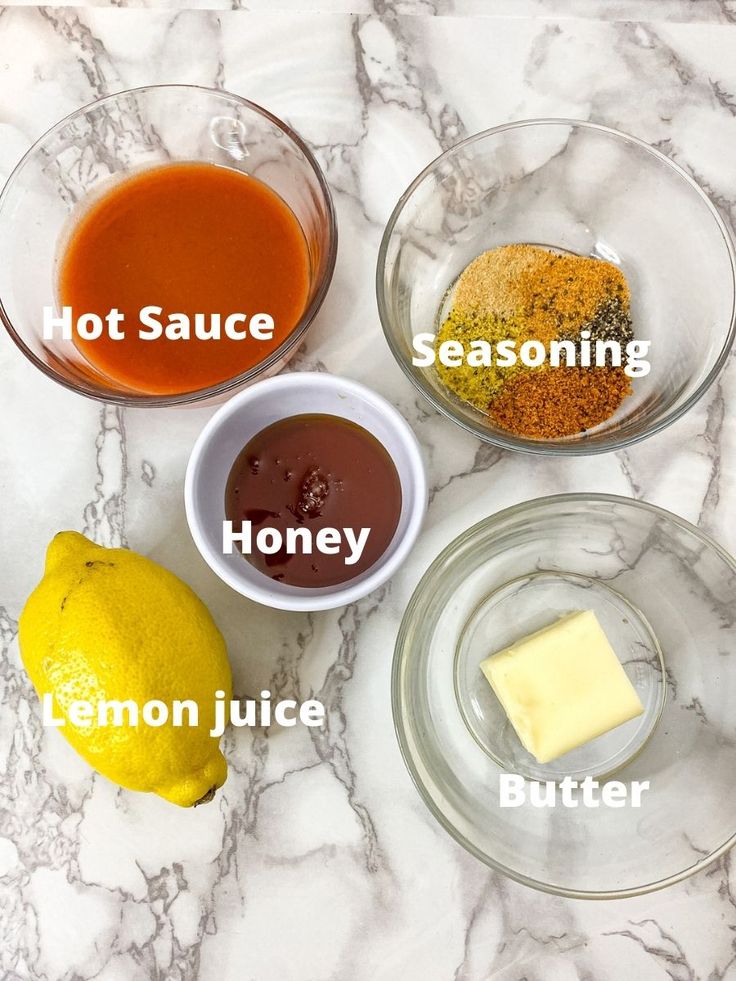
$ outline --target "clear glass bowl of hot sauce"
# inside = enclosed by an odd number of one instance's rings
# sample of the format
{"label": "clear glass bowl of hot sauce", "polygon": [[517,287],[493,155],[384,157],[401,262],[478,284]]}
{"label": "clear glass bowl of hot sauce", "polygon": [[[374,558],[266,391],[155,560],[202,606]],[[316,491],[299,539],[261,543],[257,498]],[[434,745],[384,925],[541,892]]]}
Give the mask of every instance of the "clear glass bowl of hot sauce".
{"label": "clear glass bowl of hot sauce", "polygon": [[[191,85],[161,85],[130,90],[98,100],[67,117],[43,135],[16,166],[0,195],[0,317],[15,343],[36,367],[69,389],[106,402],[154,406],[218,400],[257,379],[277,373],[296,351],[325,298],[334,268],[337,244],[336,220],[329,188],[315,158],[301,137],[270,112],[239,96]],[[100,337],[85,339],[76,332],[68,340],[57,326],[51,338],[44,338],[44,306],[59,316],[64,306],[71,306],[73,324],[81,313],[103,316],[113,308],[122,311],[124,339],[111,339],[107,321]],[[138,315],[146,307],[154,307],[145,326]],[[203,336],[195,328],[199,313]],[[225,321],[235,315],[227,331]]]}

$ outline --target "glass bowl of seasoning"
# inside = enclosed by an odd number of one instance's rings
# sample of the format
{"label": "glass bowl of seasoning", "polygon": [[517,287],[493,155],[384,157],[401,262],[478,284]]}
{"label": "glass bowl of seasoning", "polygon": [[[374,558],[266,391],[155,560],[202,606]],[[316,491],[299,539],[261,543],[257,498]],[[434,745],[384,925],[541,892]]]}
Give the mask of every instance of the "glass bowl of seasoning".
{"label": "glass bowl of seasoning", "polygon": [[316,611],[346,605],[373,591],[389,579],[405,559],[417,538],[427,506],[427,482],[419,445],[408,423],[386,400],[359,383],[324,373],[291,373],[261,381],[235,396],[217,411],[197,439],[186,471],[185,500],[188,525],[199,551],[216,574],[237,592],[266,606],[289,610]]}
{"label": "glass bowl of seasoning", "polygon": [[0,196],[0,318],[20,350],[45,374],[80,394],[113,403],[154,406],[218,400],[254,380],[277,372],[296,351],[327,293],[335,262],[337,237],[335,215],[327,183],[311,151],[297,133],[271,113],[239,96],[191,85],[159,85],[122,92],[96,101],[62,120],[37,141],[13,171]]}
{"label": "glass bowl of seasoning", "polygon": [[731,235],[716,208],[696,182],[667,156],[641,140],[593,123],[551,119],[520,121],[482,132],[446,151],[419,174],[399,200],[386,227],[378,258],[377,294],[380,317],[391,351],[408,377],[437,409],[479,438],[503,447],[536,453],[589,454],[625,447],[665,428],[698,401],[723,367],[733,342],[735,326],[735,255]]}
{"label": "glass bowl of seasoning", "polygon": [[[736,842],[736,719],[732,710],[736,691],[736,621],[736,562],[715,542],[685,520],[650,504],[611,495],[571,494],[533,500],[490,516],[461,534],[432,563],[410,599],[397,639],[392,678],[393,713],[402,754],[419,793],[436,819],[461,844],[487,865],[542,891],[578,898],[624,898],[661,888],[701,871]],[[589,661],[600,654],[591,673]],[[600,724],[613,711],[619,716]]]}

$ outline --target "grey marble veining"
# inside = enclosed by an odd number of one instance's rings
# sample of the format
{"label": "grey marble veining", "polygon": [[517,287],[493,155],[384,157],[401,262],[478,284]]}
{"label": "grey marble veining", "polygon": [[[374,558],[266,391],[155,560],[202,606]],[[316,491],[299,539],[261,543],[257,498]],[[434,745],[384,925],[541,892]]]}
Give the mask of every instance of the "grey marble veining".
{"label": "grey marble veining", "polygon": [[[47,125],[94,97],[129,86],[170,80],[221,86],[266,105],[295,126],[315,149],[333,187],[342,242],[332,290],[293,367],[345,373],[384,393],[414,425],[429,463],[432,493],[427,525],[409,562],[385,589],[346,609],[318,615],[284,614],[250,605],[219,582],[201,561],[187,533],[182,504],[182,481],[189,449],[211,410],[145,412],[101,407],[56,387],[27,364],[4,334],[0,338],[0,484],[3,502],[0,577],[0,973],[5,979],[135,981],[152,978],[248,981],[522,981],[661,981],[735,981],[736,867],[729,855],[695,878],[653,896],[608,903],[576,903],[535,893],[486,869],[447,837],[420,802],[400,759],[391,721],[389,679],[393,642],[402,611],[419,577],[440,548],[480,517],[525,498],[568,490],[607,491],[645,498],[700,524],[736,551],[735,360],[699,406],[667,432],[624,453],[571,461],[514,456],[481,444],[433,412],[394,366],[378,325],[373,288],[376,252],[385,220],[405,184],[441,150],[468,133],[515,118],[552,114],[590,118],[631,132],[660,146],[699,179],[732,221],[736,204],[736,33],[733,3],[678,0],[553,4],[527,2],[490,5],[477,0],[345,4],[269,3],[251,1],[253,11],[8,6],[0,9],[0,178]],[[231,778],[214,803],[191,812],[118,789],[89,770],[57,733],[45,730],[16,650],[17,616],[40,573],[44,544],[60,528],[80,529],[104,544],[129,544],[177,571],[204,597],[227,636],[239,692],[267,686],[281,694],[318,695],[328,707],[329,729],[229,733],[226,746]]]}
{"label": "grey marble veining", "polygon": [[[694,23],[736,23],[736,0],[183,0],[96,0],[84,6],[135,7],[172,10],[201,9],[229,9],[260,13],[282,12],[287,13],[311,12],[359,15],[363,14],[413,16],[517,18],[531,17],[556,21],[574,18],[620,21],[649,20]],[[36,6],[29,0],[6,0],[5,6]],[[74,4],[54,4],[54,6],[74,6]]]}

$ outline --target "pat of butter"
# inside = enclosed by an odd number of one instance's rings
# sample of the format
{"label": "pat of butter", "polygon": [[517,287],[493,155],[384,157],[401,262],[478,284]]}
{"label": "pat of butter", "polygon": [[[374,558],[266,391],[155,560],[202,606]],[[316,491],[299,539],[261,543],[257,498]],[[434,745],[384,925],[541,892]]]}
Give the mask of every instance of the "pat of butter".
{"label": "pat of butter", "polygon": [[541,763],[547,763],[643,713],[642,704],[592,610],[572,613],[485,659],[480,667],[502,705],[522,744]]}

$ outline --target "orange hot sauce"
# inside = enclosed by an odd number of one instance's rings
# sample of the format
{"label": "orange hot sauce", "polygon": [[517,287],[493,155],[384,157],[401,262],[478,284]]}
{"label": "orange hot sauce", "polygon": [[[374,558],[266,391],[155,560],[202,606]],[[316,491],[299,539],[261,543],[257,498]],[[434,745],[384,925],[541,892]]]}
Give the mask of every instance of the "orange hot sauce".
{"label": "orange hot sauce", "polygon": [[[60,305],[72,307],[74,322],[81,314],[94,313],[104,318],[114,306],[124,315],[124,339],[112,340],[106,331],[96,340],[84,340],[75,336],[75,344],[93,366],[119,383],[147,394],[177,394],[214,385],[257,365],[289,335],[301,318],[307,302],[310,272],[307,244],[297,218],[282,199],[258,179],[224,167],[200,163],[177,163],[148,169],[122,180],[90,205],[72,229],[60,259],[58,284]],[[166,326],[170,313],[186,314],[194,325],[194,314],[220,313],[222,321],[232,313],[246,313],[246,339],[202,339],[192,336],[188,339],[140,338],[140,309],[152,305],[164,308],[155,318]],[[275,324],[272,340],[256,340],[247,331],[251,315],[270,314]]]}

